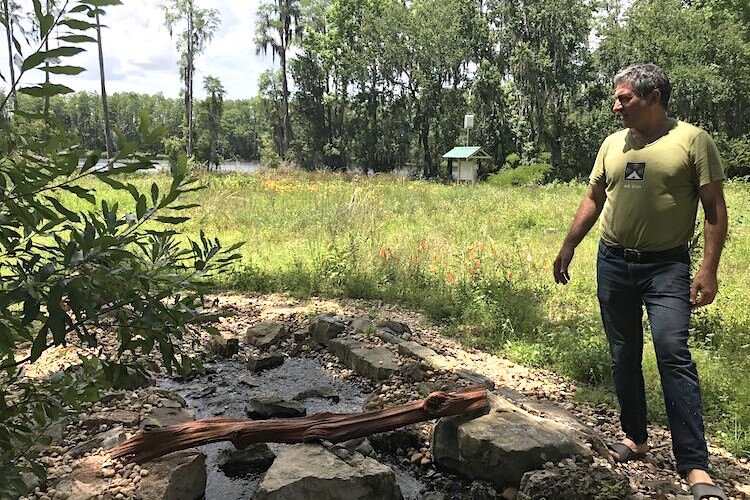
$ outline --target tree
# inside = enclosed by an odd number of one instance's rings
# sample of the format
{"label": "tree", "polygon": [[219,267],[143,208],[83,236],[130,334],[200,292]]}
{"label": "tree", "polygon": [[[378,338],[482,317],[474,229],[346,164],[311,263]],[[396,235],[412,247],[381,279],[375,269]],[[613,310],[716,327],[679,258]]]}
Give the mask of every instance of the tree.
{"label": "tree", "polygon": [[[112,132],[109,117],[109,111],[106,88],[105,81],[105,75],[103,53],[101,31],[100,14],[103,15],[104,11],[96,7],[89,12],[89,17],[93,13],[95,17],[96,25],[97,42],[101,93],[106,149],[108,159],[112,157],[114,150],[112,142]],[[121,5],[120,0],[107,0],[106,5]]]}
{"label": "tree", "polygon": [[221,120],[223,113],[223,98],[225,91],[219,79],[211,76],[204,77],[204,90],[208,93],[207,100],[209,143],[209,165],[214,164],[218,169],[219,161],[217,151],[217,144],[221,130]]}
{"label": "tree", "polygon": [[177,39],[177,48],[180,53],[180,64],[181,76],[185,85],[184,99],[187,134],[187,155],[192,157],[194,144],[193,89],[193,81],[195,70],[195,60],[203,51],[206,45],[212,38],[214,33],[220,22],[218,10],[214,9],[202,9],[194,6],[194,0],[169,0],[162,6],[165,16],[165,24],[169,30],[171,36],[176,28],[182,27]]}
{"label": "tree", "polygon": [[6,29],[7,49],[8,51],[10,84],[11,88],[10,93],[10,100],[12,104],[13,110],[15,110],[17,100],[13,84],[15,83],[15,70],[14,53],[15,55],[14,44],[18,43],[14,34],[14,26],[18,21],[18,10],[20,7],[15,1],[3,0],[3,14],[0,20]]}
{"label": "tree", "polygon": [[283,158],[288,148],[292,137],[289,115],[289,99],[287,53],[295,38],[301,37],[302,29],[299,23],[300,13],[299,0],[276,0],[260,4],[257,13],[258,20],[256,26],[255,44],[257,53],[267,53],[270,47],[273,60],[278,55],[281,66],[283,104],[284,108],[283,121],[283,139],[279,153]]}
{"label": "tree", "polygon": [[564,118],[578,92],[581,68],[588,58],[588,40],[592,17],[592,6],[588,0],[556,0],[552,1],[530,0],[515,2],[497,1],[488,2],[489,12],[501,50],[501,57],[508,61],[508,67],[517,97],[518,111],[528,123],[537,154],[544,151],[552,153],[552,165],[560,166],[562,159],[560,138],[564,132]]}
{"label": "tree", "polygon": [[[137,355],[147,355],[157,348],[164,369],[188,374],[201,368],[200,362],[185,354],[182,347],[197,339],[193,325],[213,317],[201,312],[205,278],[233,261],[237,256],[203,235],[182,245],[176,226],[189,218],[180,213],[196,205],[181,204],[180,196],[201,188],[187,173],[187,157],[183,155],[175,165],[171,181],[152,183],[147,194],[118,175],[153,168],[153,159],[137,151],[141,145],[160,144],[164,129],[142,113],[137,124],[140,143],[128,140],[119,132],[120,148],[105,170],[95,168],[101,153],[84,149],[75,131],[52,113],[31,113],[19,110],[13,123],[0,126],[0,248],[3,270],[0,276],[0,497],[18,497],[26,487],[20,473],[31,472],[43,477],[44,465],[35,458],[35,445],[47,443],[43,437],[49,424],[74,413],[81,402],[98,400],[98,392],[104,383],[125,388],[142,369],[135,361]],[[41,37],[36,48],[24,56],[17,82],[31,70],[48,67],[47,73],[75,74],[83,69],[58,62],[85,50],[77,45],[91,37],[83,34],[94,26],[72,15],[86,10],[94,0],[69,1],[52,17],[36,8],[35,13]],[[48,348],[73,343],[85,351],[80,365],[44,380],[27,380],[22,369],[39,358]],[[56,97],[73,91],[66,86],[45,82],[11,89],[30,99],[49,102],[50,112],[59,101]],[[129,198],[127,202],[113,204],[97,193],[106,185]],[[102,335],[116,335],[118,348],[110,354],[96,349]],[[65,44],[47,51],[48,39],[66,26],[75,33],[63,32],[56,38]],[[11,94],[0,101],[0,107],[6,106]]]}

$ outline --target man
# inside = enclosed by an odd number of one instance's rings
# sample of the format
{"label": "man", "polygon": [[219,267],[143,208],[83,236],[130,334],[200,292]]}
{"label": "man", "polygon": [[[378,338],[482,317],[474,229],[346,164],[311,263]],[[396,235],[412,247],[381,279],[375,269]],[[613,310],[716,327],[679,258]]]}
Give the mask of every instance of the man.
{"label": "man", "polygon": [[[620,418],[625,437],[621,442],[610,445],[612,456],[620,462],[641,458],[648,451],[645,393],[641,364],[643,347],[642,306],[646,308],[650,323],[678,471],[687,481],[696,500],[727,498],[709,477],[698,374],[687,345],[690,309],[711,304],[718,290],[717,269],[727,230],[727,214],[722,188],[724,176],[718,151],[712,139],[703,130],[667,116],[667,106],[671,92],[671,85],[664,71],[654,64],[637,64],[622,70],[615,78],[614,112],[621,116],[625,129],[608,136],[600,147],[590,178],[590,185],[553,265],[555,282],[565,284],[570,280],[568,269],[576,248],[602,213],[601,236],[597,261],[598,300],[612,358],[613,379],[621,409]],[[691,283],[687,245],[693,233],[699,199],[705,214],[703,260]]]}

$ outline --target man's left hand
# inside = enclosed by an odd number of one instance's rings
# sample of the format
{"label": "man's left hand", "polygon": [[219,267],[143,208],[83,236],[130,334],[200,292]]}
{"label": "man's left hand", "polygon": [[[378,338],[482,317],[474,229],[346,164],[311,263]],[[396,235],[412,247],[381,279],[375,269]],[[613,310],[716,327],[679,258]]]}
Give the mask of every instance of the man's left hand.
{"label": "man's left hand", "polygon": [[716,272],[707,271],[700,269],[695,276],[692,283],[690,291],[690,300],[693,308],[698,308],[712,303],[714,300],[718,291],[718,284]]}

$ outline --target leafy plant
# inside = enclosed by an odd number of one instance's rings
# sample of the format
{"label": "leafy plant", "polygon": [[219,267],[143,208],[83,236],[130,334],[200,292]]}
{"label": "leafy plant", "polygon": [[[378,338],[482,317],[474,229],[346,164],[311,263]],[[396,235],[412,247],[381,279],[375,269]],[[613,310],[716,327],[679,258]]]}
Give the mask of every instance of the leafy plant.
{"label": "leafy plant", "polygon": [[[127,386],[131,375],[138,370],[137,356],[159,351],[164,369],[186,374],[202,366],[184,352],[184,347],[197,339],[195,323],[214,317],[202,308],[205,278],[235,261],[237,244],[227,249],[202,234],[193,241],[180,238],[176,227],[189,219],[181,213],[197,205],[181,203],[180,197],[203,188],[188,175],[187,158],[183,153],[172,165],[170,185],[153,182],[143,194],[125,175],[154,168],[152,158],[137,152],[141,147],[160,143],[164,130],[143,113],[139,121],[139,142],[129,141],[118,132],[120,150],[104,166],[99,163],[102,152],[82,149],[74,132],[50,115],[16,110],[0,129],[0,451],[0,496],[19,495],[25,487],[21,473],[45,474],[41,463],[35,459],[34,446],[52,422],[73,412],[82,401],[95,400],[103,383]],[[33,1],[41,35],[38,49],[24,57],[14,88],[29,71],[43,66],[48,74],[77,74],[84,69],[56,62],[84,51],[80,44],[94,40],[85,33],[95,25],[79,18],[114,0],[87,0],[64,2],[55,17],[43,13],[38,0]],[[51,347],[74,344],[84,352],[80,366],[33,383],[24,374],[24,369],[36,361]],[[64,85],[47,82],[18,88],[18,92],[39,100],[73,91]],[[97,194],[96,184],[131,198],[126,204],[112,202]],[[43,50],[48,38],[55,34],[62,45],[52,50]],[[67,195],[81,199],[80,209],[62,201]],[[104,336],[116,337],[116,342],[102,342]]]}

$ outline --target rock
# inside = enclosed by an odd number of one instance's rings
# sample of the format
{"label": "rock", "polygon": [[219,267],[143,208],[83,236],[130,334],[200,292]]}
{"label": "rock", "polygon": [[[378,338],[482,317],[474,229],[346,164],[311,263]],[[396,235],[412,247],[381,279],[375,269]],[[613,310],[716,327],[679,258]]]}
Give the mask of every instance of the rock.
{"label": "rock", "polygon": [[518,496],[519,491],[518,488],[514,487],[508,487],[503,490],[501,497],[505,500],[516,500]]}
{"label": "rock", "polygon": [[265,471],[271,466],[276,456],[266,443],[257,443],[240,450],[232,448],[227,448],[221,451],[217,459],[217,465],[226,475],[232,477],[241,475],[250,472]]}
{"label": "rock", "polygon": [[405,380],[412,383],[421,382],[425,380],[426,376],[425,370],[421,367],[419,363],[407,363],[401,367],[401,372]]}
{"label": "rock", "polygon": [[591,452],[572,430],[553,421],[533,416],[504,399],[490,395],[491,411],[487,414],[473,419],[469,416],[459,416],[440,419],[433,432],[432,449],[435,463],[441,468],[470,478],[488,480],[502,487],[519,484],[524,473],[541,467],[547,462],[577,455],[591,457]]}
{"label": "rock", "polygon": [[145,477],[141,473],[141,479],[136,488],[135,492],[136,496],[146,499],[175,500],[197,500],[204,497],[207,478],[205,461],[206,456],[194,448],[188,450],[184,450],[171,453],[148,464],[148,473]]}
{"label": "rock", "polygon": [[78,458],[84,455],[88,452],[96,448],[100,448],[109,449],[119,444],[127,439],[126,433],[124,427],[118,426],[108,431],[100,433],[87,441],[76,446],[69,451],[69,455],[73,458]]}
{"label": "rock", "polygon": [[284,356],[280,354],[270,354],[257,357],[249,357],[246,363],[246,367],[253,372],[259,372],[264,370],[271,369],[281,366],[284,362]]}
{"label": "rock", "polygon": [[411,334],[412,332],[410,328],[407,324],[389,319],[379,321],[375,323],[378,328],[389,330],[395,334],[400,335],[406,333]]}
{"label": "rock", "polygon": [[216,386],[206,386],[201,389],[193,391],[188,395],[192,398],[199,399],[213,395],[216,391]]}
{"label": "rock", "polygon": [[330,386],[318,386],[303,391],[294,396],[292,400],[299,401],[303,401],[312,398],[327,399],[335,403],[340,402],[340,396],[336,392],[334,388]]}
{"label": "rock", "polygon": [[195,413],[193,409],[161,407],[163,408],[155,408],[146,416],[140,421],[140,428],[144,429],[148,427],[162,427],[185,422],[195,420]]}
{"label": "rock", "polygon": [[297,444],[285,448],[278,456],[260,484],[253,498],[259,500],[313,499],[318,500],[395,500],[403,498],[394,474],[390,468],[362,455],[355,454],[348,460],[343,460],[321,446],[312,444]]}
{"label": "rock", "polygon": [[102,473],[103,465],[107,459],[103,456],[95,455],[82,460],[78,465],[66,479],[57,485],[57,491],[73,499],[82,500],[96,499],[100,495],[107,489],[109,483],[104,478]]}
{"label": "rock", "polygon": [[251,398],[245,408],[246,413],[248,417],[258,420],[273,418],[298,417],[306,415],[306,408],[301,404],[297,402],[286,401],[276,397],[271,397],[267,398]]}
{"label": "rock", "polygon": [[265,349],[272,345],[277,344],[283,339],[289,337],[289,329],[282,323],[271,321],[264,321],[249,328],[246,332],[246,342],[262,349]]}
{"label": "rock", "polygon": [[238,384],[245,385],[249,387],[257,387],[259,386],[259,382],[253,377],[249,375],[244,375],[238,380]]}
{"label": "rock", "polygon": [[234,338],[226,339],[219,336],[212,336],[207,343],[206,350],[209,354],[219,356],[225,358],[230,358],[239,352],[239,340]]}
{"label": "rock", "polygon": [[187,404],[184,398],[177,393],[173,391],[168,390],[155,387],[152,387],[146,390],[149,394],[146,402],[150,402],[151,398],[154,397],[152,404],[157,404],[161,400],[169,400],[178,402],[180,407],[187,408]]}
{"label": "rock", "polygon": [[346,328],[345,324],[339,317],[329,313],[317,316],[310,321],[309,328],[310,336],[317,342],[323,345],[327,345],[328,341],[336,337],[344,332]]}
{"label": "rock", "polygon": [[625,476],[605,467],[560,468],[556,468],[527,472],[523,477],[520,484],[520,490],[517,497],[520,500],[528,500],[542,498],[550,500],[567,500],[599,498],[627,498],[633,491],[628,480]]}
{"label": "rock", "polygon": [[373,333],[375,329],[372,321],[367,317],[358,317],[353,319],[350,325],[351,328],[354,333],[367,334]]}
{"label": "rock", "polygon": [[394,354],[384,346],[371,347],[366,344],[350,338],[344,337],[339,337],[328,341],[329,347],[338,357],[344,364],[351,368],[357,373],[361,375],[372,379],[379,380],[386,379],[399,372],[398,360]]}
{"label": "rock", "polygon": [[84,428],[93,429],[98,429],[102,425],[110,426],[111,425],[119,425],[127,427],[136,426],[140,420],[140,416],[138,412],[117,409],[110,411],[97,413],[83,420],[82,424]]}
{"label": "rock", "polygon": [[124,366],[126,375],[124,376],[117,377],[113,384],[113,389],[120,390],[133,390],[152,386],[156,383],[154,378],[145,368],[138,366],[134,367],[130,366]]}
{"label": "rock", "polygon": [[431,492],[426,492],[422,495],[421,500],[446,500],[447,498],[445,494],[441,492],[433,491],[429,491]]}
{"label": "rock", "polygon": [[398,449],[406,450],[410,448],[416,449],[420,447],[420,433],[413,427],[404,427],[391,431],[382,433],[374,434],[368,437],[371,445],[377,450],[382,453],[395,454]]}

